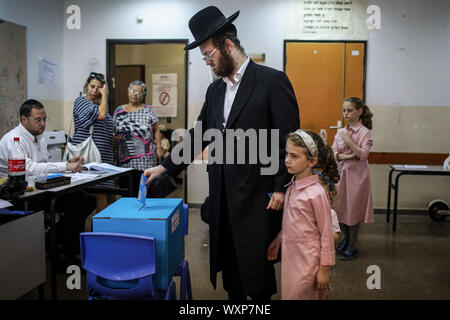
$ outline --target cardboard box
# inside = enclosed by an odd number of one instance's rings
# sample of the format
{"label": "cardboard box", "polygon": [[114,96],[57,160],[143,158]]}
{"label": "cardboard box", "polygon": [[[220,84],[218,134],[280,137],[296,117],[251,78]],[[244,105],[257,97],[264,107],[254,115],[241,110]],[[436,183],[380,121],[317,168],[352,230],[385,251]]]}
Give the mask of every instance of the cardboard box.
{"label": "cardboard box", "polygon": [[154,237],[156,241],[156,253],[157,257],[156,268],[156,273],[153,277],[153,282],[156,289],[166,290],[176,270],[178,265],[184,258],[183,203],[182,199],[175,199],[169,198],[161,199],[151,198],[147,199],[145,207],[139,210],[143,205],[135,198],[121,198],[111,205],[93,217],[93,232],[108,232],[140,235]]}

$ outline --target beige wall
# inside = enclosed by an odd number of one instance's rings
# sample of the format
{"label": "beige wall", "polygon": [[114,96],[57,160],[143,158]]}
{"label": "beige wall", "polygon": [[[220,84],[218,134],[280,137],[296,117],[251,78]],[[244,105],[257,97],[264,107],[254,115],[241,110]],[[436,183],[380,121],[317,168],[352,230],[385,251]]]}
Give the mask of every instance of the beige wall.
{"label": "beige wall", "polygon": [[374,139],[374,143],[372,151],[381,152],[405,152],[428,153],[446,153],[450,151],[450,106],[437,107],[433,106],[368,106],[374,114],[373,121],[373,128],[372,132]]}
{"label": "beige wall", "polygon": [[[403,152],[426,153],[450,153],[450,128],[449,124],[450,114],[450,107],[382,106],[369,106],[374,115],[372,135],[375,141],[371,151],[380,152]],[[450,178],[443,176],[403,176],[400,180],[399,207],[404,209],[425,208],[430,201],[436,199],[443,199],[450,202]],[[388,165],[370,165],[374,204],[375,208],[386,208],[387,200],[387,189],[389,170]]]}

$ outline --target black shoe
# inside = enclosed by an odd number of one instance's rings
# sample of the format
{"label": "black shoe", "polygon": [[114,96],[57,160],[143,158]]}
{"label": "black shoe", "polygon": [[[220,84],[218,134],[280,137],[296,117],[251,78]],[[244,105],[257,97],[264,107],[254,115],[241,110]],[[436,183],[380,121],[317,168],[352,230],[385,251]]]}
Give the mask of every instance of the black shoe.
{"label": "black shoe", "polygon": [[348,248],[340,255],[340,259],[343,260],[350,260],[355,259],[358,253],[358,249]]}
{"label": "black shoe", "polygon": [[348,245],[348,239],[346,238],[344,238],[339,244],[336,249],[336,253],[339,255],[343,253],[347,247]]}

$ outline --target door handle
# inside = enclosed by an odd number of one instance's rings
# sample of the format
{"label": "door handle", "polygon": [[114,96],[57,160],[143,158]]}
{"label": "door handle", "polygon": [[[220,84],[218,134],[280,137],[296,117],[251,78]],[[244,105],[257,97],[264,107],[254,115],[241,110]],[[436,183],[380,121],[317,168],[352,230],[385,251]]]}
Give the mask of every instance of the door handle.
{"label": "door handle", "polygon": [[336,129],[338,129],[342,127],[342,121],[340,120],[337,121],[337,126],[329,126],[329,128]]}
{"label": "door handle", "polygon": [[111,78],[112,82],[112,88],[114,88],[114,90],[116,86],[115,85],[115,77],[113,77]]}

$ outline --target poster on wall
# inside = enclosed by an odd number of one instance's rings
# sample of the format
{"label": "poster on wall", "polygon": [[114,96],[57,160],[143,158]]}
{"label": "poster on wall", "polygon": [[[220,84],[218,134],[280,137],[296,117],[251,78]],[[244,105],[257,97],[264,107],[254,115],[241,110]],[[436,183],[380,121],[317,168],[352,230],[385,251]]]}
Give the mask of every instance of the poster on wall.
{"label": "poster on wall", "polygon": [[318,40],[322,39],[331,40],[367,40],[368,36],[368,30],[366,25],[368,0],[297,0],[289,3],[286,14],[288,18],[285,21],[285,30],[286,38],[293,39],[311,39]]}
{"label": "poster on wall", "polygon": [[56,86],[57,68],[57,64],[56,64],[45,59],[43,59],[39,61],[39,73],[38,82],[42,84],[52,86]]}
{"label": "poster on wall", "polygon": [[177,117],[177,73],[171,73],[169,74],[153,74],[152,77],[152,106],[155,112],[158,117]]}

